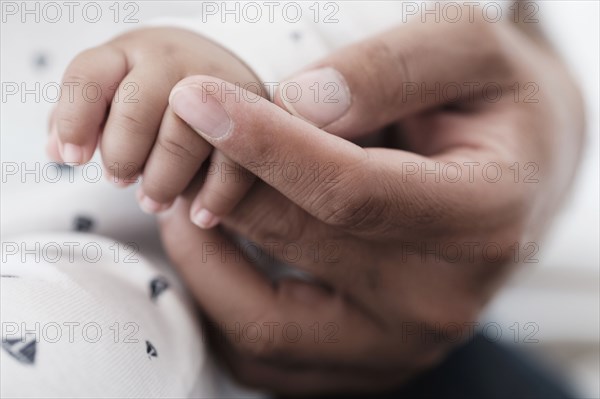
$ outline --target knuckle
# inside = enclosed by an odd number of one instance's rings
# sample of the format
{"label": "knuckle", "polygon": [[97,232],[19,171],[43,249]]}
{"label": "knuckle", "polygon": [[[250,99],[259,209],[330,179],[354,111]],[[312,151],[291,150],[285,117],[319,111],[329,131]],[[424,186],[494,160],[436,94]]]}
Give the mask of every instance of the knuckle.
{"label": "knuckle", "polygon": [[[63,84],[67,84],[72,85],[76,87],[83,87],[89,83],[93,83],[96,81],[89,75],[86,74],[90,72],[81,70],[81,66],[77,65],[79,66],[74,66],[70,67],[66,74],[64,75],[63,80]],[[80,93],[80,90],[74,90],[75,94]]]}
{"label": "knuckle", "polygon": [[317,210],[317,217],[327,224],[344,230],[367,229],[372,228],[379,223],[387,209],[386,198],[380,194],[379,186],[367,172],[360,171],[338,173],[337,183],[324,185],[314,205]]}
{"label": "knuckle", "polygon": [[92,47],[84,50],[78,53],[70,64],[75,65],[81,65],[88,66],[94,64],[95,57],[100,49],[105,47]]}
{"label": "knuckle", "polygon": [[[103,70],[98,67],[98,58],[108,56],[122,58],[114,50],[110,50],[106,45],[85,50],[76,55],[74,59],[70,63],[66,70],[62,80],[62,82],[82,86],[91,83],[98,83],[99,77],[103,75]],[[111,53],[105,53],[108,49]]]}
{"label": "knuckle", "polygon": [[162,182],[165,181],[164,176],[157,177],[152,175],[148,176],[144,175],[144,179],[142,181],[143,193],[152,199],[161,203],[169,203],[174,200],[177,195],[181,189],[172,184],[166,184]]}
{"label": "knuckle", "polygon": [[259,207],[252,206],[246,207],[235,208],[229,216],[233,220],[235,225],[243,227],[245,235],[250,239],[259,243],[263,241],[264,237],[263,232],[266,224],[264,219],[269,216],[266,207]]}
{"label": "knuckle", "polygon": [[379,100],[373,99],[373,103],[387,103],[394,104],[399,103],[402,98],[402,90],[405,85],[391,84],[387,79],[381,79],[382,71],[388,71],[389,76],[400,76],[402,82],[411,82],[413,78],[412,69],[408,60],[412,58],[410,53],[410,46],[401,49],[391,48],[389,43],[380,38],[375,38],[359,47],[360,52],[363,54],[360,58],[369,60],[367,74],[369,87],[376,88],[376,92],[379,93]]}
{"label": "knuckle", "polygon": [[234,207],[228,217],[229,223],[241,234],[260,245],[276,239],[282,242],[288,242],[293,239],[298,241],[308,233],[307,228],[311,218],[304,210],[294,203],[286,199],[284,195],[267,185],[254,185],[238,206]]}
{"label": "knuckle", "polygon": [[362,230],[374,227],[377,225],[385,209],[384,204],[374,195],[367,194],[359,198],[351,198],[348,202],[343,204],[328,215],[326,222],[333,226],[347,230]]}
{"label": "knuckle", "polygon": [[[507,25],[490,22],[484,18],[484,13],[475,13],[476,17],[471,21],[466,20],[462,21],[458,28],[454,26],[446,26],[448,34],[455,34],[459,36],[464,43],[469,43],[470,52],[473,64],[477,64],[485,66],[484,73],[485,77],[494,79],[500,83],[512,84],[516,71],[519,67],[514,61],[514,57],[510,57],[506,49],[512,47],[511,37],[506,34]],[[476,31],[476,35],[472,34]]]}
{"label": "knuckle", "polygon": [[228,215],[241,198],[237,197],[228,193],[227,187],[226,185],[218,184],[216,188],[206,184],[200,192],[202,206],[218,216]]}
{"label": "knuckle", "polygon": [[227,189],[227,186],[220,184],[222,182],[217,180],[215,186],[209,185],[205,185],[201,191],[202,195],[202,203],[211,209],[216,207],[220,209],[223,208],[228,208],[230,204],[235,203],[238,199],[231,194]]}
{"label": "knuckle", "polygon": [[110,127],[129,136],[144,136],[150,133],[154,134],[155,132],[149,132],[144,121],[144,118],[130,111],[123,111],[115,114],[111,122],[109,118],[109,123],[112,122]]}
{"label": "knuckle", "polygon": [[105,148],[102,148],[101,151],[103,162],[106,168],[114,175],[120,177],[133,179],[142,169],[144,165],[144,162],[139,160],[134,156],[130,154]]}
{"label": "knuckle", "polygon": [[[251,140],[231,140],[230,144],[234,153],[239,154],[241,164],[246,165],[254,172],[258,173],[260,178],[265,178],[264,174],[269,172],[273,166],[280,166],[274,161],[281,158],[280,152],[274,142],[269,138],[267,134],[258,134]],[[258,132],[268,132],[259,124],[250,128]]]}
{"label": "knuckle", "polygon": [[400,225],[400,227],[418,230],[428,229],[429,230],[436,226],[436,222],[442,220],[450,215],[454,215],[456,211],[452,209],[438,196],[430,190],[423,189],[415,190],[405,189],[401,188],[394,204],[395,212],[400,217],[396,219]]}
{"label": "knuckle", "polygon": [[93,82],[96,80],[90,72],[94,71],[93,66],[88,59],[88,53],[89,49],[85,52],[81,53],[77,56],[75,58],[68,67],[63,77],[63,82],[84,85],[88,83]]}
{"label": "knuckle", "polygon": [[81,129],[82,121],[76,115],[72,114],[67,114],[60,112],[56,119],[58,133],[61,138],[71,142],[73,141],[77,143],[77,138],[81,135],[82,131]]}
{"label": "knuckle", "polygon": [[254,212],[247,218],[247,229],[249,236],[260,243],[276,244],[290,242],[302,242],[307,232],[306,226],[308,221],[305,213],[293,203],[286,201],[284,205],[276,209],[268,208],[263,211]]}
{"label": "knuckle", "polygon": [[197,154],[193,153],[191,149],[183,143],[179,142],[176,138],[174,138],[167,136],[159,135],[156,144],[159,148],[174,157],[181,160],[192,159],[196,158]]}

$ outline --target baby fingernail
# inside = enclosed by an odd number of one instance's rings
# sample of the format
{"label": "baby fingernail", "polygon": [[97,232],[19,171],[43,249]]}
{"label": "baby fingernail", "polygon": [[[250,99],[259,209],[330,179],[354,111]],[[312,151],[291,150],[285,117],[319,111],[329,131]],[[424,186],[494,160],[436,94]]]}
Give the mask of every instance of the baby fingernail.
{"label": "baby fingernail", "polygon": [[66,163],[81,163],[83,158],[83,148],[79,146],[70,143],[66,143],[59,146],[61,154],[60,153],[62,160]]}
{"label": "baby fingernail", "polygon": [[169,208],[170,204],[160,203],[154,200],[143,194],[139,194],[138,200],[140,207],[145,213],[152,214],[158,213],[163,211]]}
{"label": "baby fingernail", "polygon": [[192,222],[201,228],[205,229],[209,229],[216,226],[219,223],[220,219],[215,215],[209,211],[205,209],[201,209],[195,213],[192,218]]}
{"label": "baby fingernail", "polygon": [[199,133],[210,138],[217,139],[223,137],[228,134],[232,127],[232,123],[231,119],[221,103],[212,95],[207,93],[199,86],[185,86],[176,89],[172,94],[170,100],[170,104],[174,112]]}
{"label": "baby fingernail", "polygon": [[318,127],[323,127],[334,122],[343,116],[351,106],[351,95],[348,84],[340,72],[333,68],[327,67],[305,72],[293,78],[282,83],[279,87],[279,91],[281,99],[288,111],[294,115],[306,120]]}

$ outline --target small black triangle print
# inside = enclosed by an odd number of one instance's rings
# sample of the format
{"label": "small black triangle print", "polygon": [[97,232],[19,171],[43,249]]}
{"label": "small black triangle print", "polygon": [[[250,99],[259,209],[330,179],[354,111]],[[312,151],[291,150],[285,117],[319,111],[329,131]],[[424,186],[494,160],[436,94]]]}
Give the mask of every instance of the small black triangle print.
{"label": "small black triangle print", "polygon": [[28,340],[29,335],[27,335],[25,340],[19,339],[2,339],[2,348],[9,354],[13,357],[20,362],[24,364],[34,364],[35,360],[36,350],[36,336]]}
{"label": "small black triangle print", "polygon": [[39,69],[43,69],[43,68],[47,67],[48,63],[47,57],[46,55],[42,53],[38,53],[34,58],[33,62],[35,67]]}
{"label": "small black triangle print", "polygon": [[91,218],[83,216],[77,216],[74,220],[73,224],[73,228],[75,231],[84,232],[88,232],[92,230],[94,225],[94,221]]}
{"label": "small black triangle print", "polygon": [[168,287],[169,286],[168,282],[163,276],[155,278],[150,282],[151,299],[154,301],[158,298],[158,296],[164,292]]}
{"label": "small black triangle print", "polygon": [[296,31],[295,31],[291,33],[290,36],[292,40],[297,42],[298,41],[301,39],[302,39],[302,34],[300,32]]}
{"label": "small black triangle print", "polygon": [[146,351],[149,358],[154,357],[159,357],[155,348],[150,342],[146,340]]}

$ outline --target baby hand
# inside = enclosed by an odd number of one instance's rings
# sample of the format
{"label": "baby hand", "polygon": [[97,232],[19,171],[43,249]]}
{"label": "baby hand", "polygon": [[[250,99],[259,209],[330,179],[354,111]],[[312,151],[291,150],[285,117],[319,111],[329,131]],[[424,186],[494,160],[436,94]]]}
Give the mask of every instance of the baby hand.
{"label": "baby hand", "polygon": [[[98,145],[107,176],[121,187],[133,183],[142,174],[143,178],[138,194],[138,200],[142,209],[151,213],[165,211],[190,183],[212,151],[212,147],[172,112],[168,104],[170,91],[176,83],[185,77],[198,74],[211,75],[240,85],[256,92],[263,90],[258,78],[236,57],[218,45],[192,32],[174,28],[149,28],[126,33],[101,46],[81,52],[69,65],[63,77],[63,86],[69,88],[69,95],[63,95],[51,116],[48,152],[55,160],[82,164],[89,161]],[[247,172],[242,178],[221,173],[208,173],[205,181],[192,206],[192,220],[202,228],[214,227],[222,216],[230,212],[248,190],[253,180]],[[219,169],[239,172],[243,170],[221,153],[213,152],[212,161]]]}

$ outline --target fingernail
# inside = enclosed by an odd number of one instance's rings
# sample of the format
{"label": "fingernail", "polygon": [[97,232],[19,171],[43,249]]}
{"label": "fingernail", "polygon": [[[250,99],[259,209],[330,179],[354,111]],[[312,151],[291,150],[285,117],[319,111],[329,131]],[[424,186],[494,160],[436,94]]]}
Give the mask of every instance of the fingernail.
{"label": "fingernail", "polygon": [[192,222],[199,227],[205,229],[209,229],[215,227],[219,223],[220,219],[215,215],[209,211],[205,209],[201,209],[195,213],[192,218]]}
{"label": "fingernail", "polygon": [[209,94],[199,86],[184,86],[176,89],[171,95],[170,104],[174,112],[200,134],[215,139],[222,138],[228,134],[233,124],[228,114],[220,102],[211,94]]}
{"label": "fingernail", "polygon": [[333,68],[327,67],[305,72],[293,78],[282,83],[279,87],[280,98],[289,112],[319,127],[323,127],[334,122],[343,116],[351,106],[351,95],[348,84],[340,72]]}
{"label": "fingernail", "polygon": [[149,214],[153,214],[161,212],[169,208],[171,204],[160,203],[154,200],[143,194],[138,194],[138,202],[142,211]]}
{"label": "fingernail", "polygon": [[83,148],[79,146],[70,143],[66,143],[59,146],[60,151],[62,160],[66,163],[81,163],[83,156]]}

